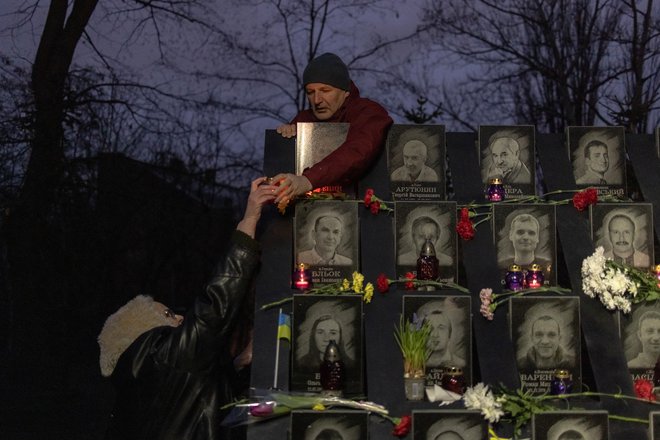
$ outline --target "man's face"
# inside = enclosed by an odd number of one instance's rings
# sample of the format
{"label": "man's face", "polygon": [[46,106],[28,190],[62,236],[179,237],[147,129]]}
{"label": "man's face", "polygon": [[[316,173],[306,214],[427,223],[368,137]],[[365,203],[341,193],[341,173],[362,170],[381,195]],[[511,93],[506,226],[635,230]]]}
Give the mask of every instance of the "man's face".
{"label": "man's face", "polygon": [[447,431],[449,432],[443,432],[436,436],[433,440],[463,440],[463,436],[462,438],[458,433],[451,431]]}
{"label": "man's face", "polygon": [[434,351],[445,351],[447,347],[450,335],[450,323],[446,315],[440,313],[438,314],[431,314],[426,317],[432,327],[432,331],[427,345]]}
{"label": "man's face", "polygon": [[317,251],[324,253],[334,253],[338,245],[340,244],[342,236],[342,223],[336,217],[322,217],[319,221],[313,234]]}
{"label": "man's face", "polygon": [[512,152],[507,145],[505,140],[501,139],[497,139],[491,146],[491,153],[493,162],[496,168],[498,168],[503,175],[507,174],[511,171],[518,161],[518,152]]}
{"label": "man's face", "polygon": [[643,320],[638,331],[638,336],[642,345],[642,350],[644,353],[648,353],[657,358],[660,354],[660,319],[650,317],[644,320]]}
{"label": "man's face", "polygon": [[566,431],[559,435],[557,439],[558,440],[584,440],[584,436],[580,433],[576,431],[571,429],[571,430]]}
{"label": "man's face", "polygon": [[438,229],[433,223],[427,223],[420,226],[416,227],[412,234],[414,243],[415,243],[417,254],[421,252],[423,246],[427,239],[430,239],[435,246],[437,241],[439,237],[439,233]]}
{"label": "man's face", "polygon": [[327,319],[318,323],[314,336],[315,343],[318,350],[322,353],[324,353],[330,340],[334,340],[339,345],[341,334],[339,325],[334,319]]}
{"label": "man's face", "polygon": [[603,174],[608,170],[609,166],[609,160],[608,151],[606,146],[594,146],[590,148],[588,157],[585,158],[585,163],[588,168],[597,173]]}
{"label": "man's face", "polygon": [[612,220],[609,225],[609,237],[613,247],[613,253],[618,256],[628,256],[633,252],[634,230],[634,224],[627,219],[618,217]]}
{"label": "man's face", "polygon": [[541,358],[548,359],[554,356],[558,347],[559,339],[559,325],[555,320],[552,319],[548,320],[538,320],[533,324],[532,333],[532,342],[536,349],[537,353]]}
{"label": "man's face", "polygon": [[425,145],[418,141],[411,141],[404,146],[403,153],[403,158],[404,164],[410,176],[416,179],[425,164],[426,158],[427,158]]}
{"label": "man's face", "polygon": [[331,118],[343,104],[350,93],[333,86],[321,83],[311,83],[306,85],[305,90],[312,111],[316,118],[320,120],[327,120]]}
{"label": "man's face", "polygon": [[539,241],[537,225],[532,221],[519,221],[513,223],[509,237],[513,244],[514,249],[517,251],[534,251],[536,248]]}

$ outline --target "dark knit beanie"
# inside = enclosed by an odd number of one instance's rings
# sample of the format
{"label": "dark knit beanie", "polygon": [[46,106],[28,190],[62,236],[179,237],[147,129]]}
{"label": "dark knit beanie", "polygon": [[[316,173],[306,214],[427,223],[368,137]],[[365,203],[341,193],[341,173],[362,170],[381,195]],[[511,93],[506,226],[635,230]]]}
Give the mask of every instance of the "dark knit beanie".
{"label": "dark knit beanie", "polygon": [[344,63],[338,56],[332,53],[324,53],[311,61],[304,70],[303,77],[303,85],[305,86],[310,83],[321,83],[333,86],[342,90],[349,91],[350,87],[350,79],[347,66]]}

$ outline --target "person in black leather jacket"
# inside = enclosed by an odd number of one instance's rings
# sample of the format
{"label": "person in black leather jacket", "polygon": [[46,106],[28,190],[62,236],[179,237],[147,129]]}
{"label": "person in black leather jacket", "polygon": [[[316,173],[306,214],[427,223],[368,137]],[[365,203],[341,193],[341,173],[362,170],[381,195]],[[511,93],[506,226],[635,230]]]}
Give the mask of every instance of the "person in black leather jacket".
{"label": "person in black leather jacket", "polygon": [[[254,236],[263,205],[273,200],[275,187],[264,184],[267,178],[259,178],[252,182],[250,194],[244,216],[237,226],[226,254],[221,258],[213,278],[203,293],[199,295],[184,317],[174,313],[165,306],[144,295],[134,298],[107,319],[99,336],[101,373],[111,379],[117,391],[117,399],[110,418],[106,439],[177,439],[198,440],[218,439],[223,437],[221,423],[224,415],[219,408],[232,400],[231,383],[235,366],[230,354],[230,337],[236,325],[240,310],[250,290],[259,263],[259,248]],[[249,362],[251,352],[238,357]]]}

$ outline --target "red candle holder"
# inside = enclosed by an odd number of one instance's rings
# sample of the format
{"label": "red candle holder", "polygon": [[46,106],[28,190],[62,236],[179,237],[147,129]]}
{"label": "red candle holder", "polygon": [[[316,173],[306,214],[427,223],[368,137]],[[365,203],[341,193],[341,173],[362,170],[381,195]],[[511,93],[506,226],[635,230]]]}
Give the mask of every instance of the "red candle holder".
{"label": "red candle holder", "polygon": [[544,283],[544,276],[543,271],[541,266],[537,264],[532,264],[527,272],[525,277],[526,283],[527,288],[533,289],[542,287]]}
{"label": "red candle holder", "polygon": [[305,291],[312,288],[312,277],[311,272],[304,263],[299,263],[294,271],[292,275],[292,288],[297,289],[301,291]]}
{"label": "red candle holder", "polygon": [[496,202],[504,200],[506,195],[502,179],[498,178],[491,179],[486,192],[486,199],[492,202]]}

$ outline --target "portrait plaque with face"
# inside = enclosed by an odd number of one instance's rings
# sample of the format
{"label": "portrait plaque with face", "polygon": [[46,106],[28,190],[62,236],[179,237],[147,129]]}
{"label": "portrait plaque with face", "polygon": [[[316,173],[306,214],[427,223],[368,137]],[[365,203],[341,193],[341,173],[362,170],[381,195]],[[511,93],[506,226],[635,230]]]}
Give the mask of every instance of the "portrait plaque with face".
{"label": "portrait plaque with face", "polygon": [[303,410],[295,410],[291,412],[291,439],[302,440],[361,440],[369,438],[369,433],[368,412],[356,410],[336,410],[331,409],[323,411]]}
{"label": "portrait plaque with face", "polygon": [[625,264],[645,270],[649,269],[655,261],[654,254],[653,207],[651,203],[632,203],[628,204],[610,203],[599,203],[590,207],[590,219],[592,240],[595,246],[602,246],[605,251],[604,256]]}
{"label": "portrait plaque with face", "polygon": [[567,369],[573,382],[573,391],[579,390],[581,373],[580,344],[579,297],[554,297],[526,296],[511,298],[509,314],[511,337],[516,355],[518,370],[520,374],[521,386],[532,393],[539,394],[550,392],[550,385],[556,369]]}
{"label": "portrait plaque with face", "polygon": [[441,380],[445,367],[458,367],[462,369],[468,386],[472,383],[471,340],[471,329],[470,296],[446,295],[403,295],[403,310],[402,314],[405,320],[414,321],[414,317],[428,321],[433,329],[431,335],[429,343],[432,353],[426,365],[426,386],[441,385]]}
{"label": "portrait plaque with face", "polygon": [[456,222],[456,202],[395,202],[395,248],[397,274],[404,277],[406,272],[412,272],[416,274],[417,266],[417,260],[427,239],[433,244],[439,264],[439,277],[444,280],[453,281],[457,278],[457,239],[455,230]]}
{"label": "portrait plaque with face", "polygon": [[535,127],[530,125],[523,125],[519,126],[480,126],[478,144],[482,180],[486,188],[492,178],[502,178],[507,198],[512,198],[535,195]]}
{"label": "portrait plaque with face", "polygon": [[[296,174],[301,176],[305,169],[315,165],[339,147],[346,139],[350,123],[333,123],[325,122],[321,123],[305,122],[304,123],[298,122],[296,130]],[[338,183],[331,185],[325,186],[321,188],[321,192],[344,192],[348,198],[355,199],[356,191],[352,185],[342,185]]]}
{"label": "portrait plaque with face", "polygon": [[445,139],[445,127],[441,125],[403,125],[395,124],[390,128],[386,142],[388,169],[393,200],[425,201],[434,200],[445,200],[445,160],[446,156]]}
{"label": "portrait plaque with face", "polygon": [[633,381],[640,379],[653,380],[655,364],[660,356],[660,304],[654,303],[643,303],[633,304],[629,314],[619,313],[620,333],[627,365]]}
{"label": "portrait plaque with face", "polygon": [[479,411],[467,410],[414,410],[412,413],[412,424],[413,440],[480,440],[488,438],[488,423],[483,417]]}
{"label": "portrait plaque with face", "polygon": [[297,203],[295,207],[294,230],[294,264],[303,263],[309,266],[312,273],[313,283],[318,286],[340,282],[343,278],[351,279],[352,272],[358,270],[359,254],[358,246],[359,236],[357,204],[353,202],[326,200],[312,200]]}
{"label": "portrait plaque with face", "polygon": [[556,260],[556,218],[554,205],[497,204],[493,207],[493,239],[497,249],[497,262],[502,275],[502,283],[504,283],[504,276],[511,265],[516,264],[526,271],[534,262],[542,267],[545,278],[545,284],[557,285]]}
{"label": "portrait plaque with face", "polygon": [[624,127],[581,127],[567,127],[567,136],[568,152],[573,168],[573,173],[577,188],[596,187],[599,194],[609,194],[622,196],[626,194]]}
{"label": "portrait plaque with face", "polygon": [[319,369],[330,340],[334,340],[338,347],[340,356],[345,368],[345,386],[343,392],[344,396],[359,395],[364,392],[363,369],[363,349],[362,345],[363,325],[362,295],[315,295],[295,294],[293,298],[293,306],[290,391],[321,392],[321,386]]}
{"label": "portrait plaque with face", "polygon": [[562,410],[536,413],[532,417],[532,440],[609,440],[609,431],[608,412],[604,410],[572,410],[568,411]]}
{"label": "portrait plaque with face", "polygon": [[660,411],[649,411],[649,440],[660,440]]}

